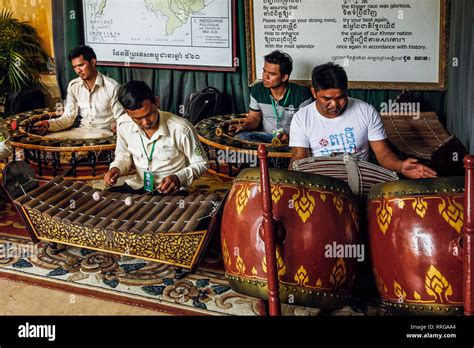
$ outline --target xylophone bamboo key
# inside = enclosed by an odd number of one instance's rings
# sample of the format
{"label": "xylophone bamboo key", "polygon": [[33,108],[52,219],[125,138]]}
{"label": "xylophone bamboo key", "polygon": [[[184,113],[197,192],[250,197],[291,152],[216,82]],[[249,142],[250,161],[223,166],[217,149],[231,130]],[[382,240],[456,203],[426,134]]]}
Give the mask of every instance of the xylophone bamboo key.
{"label": "xylophone bamboo key", "polygon": [[97,191],[97,189],[91,189],[77,200],[74,205],[70,205],[66,206],[63,210],[53,216],[53,220],[58,221],[62,221],[64,218],[64,220],[69,222],[68,217],[73,214],[78,210],[83,209],[84,205],[87,205],[92,204],[92,196],[93,192]]}
{"label": "xylophone bamboo key", "polygon": [[123,200],[121,200],[121,204],[114,210],[100,221],[95,227],[99,229],[104,229],[108,227],[111,223],[112,221],[116,221],[127,209],[131,209],[132,208],[124,203],[127,199],[131,199],[133,201],[134,201],[140,196],[138,195],[134,195],[126,194],[124,195],[123,196]]}
{"label": "xylophone bamboo key", "polygon": [[[93,200],[91,196],[89,196],[87,200],[81,205],[77,205],[80,207],[71,211],[73,212],[62,219],[67,222],[71,223],[74,221],[86,212],[93,206],[97,206],[97,202]],[[108,194],[104,195],[107,196],[107,195]]]}
{"label": "xylophone bamboo key", "polygon": [[[64,197],[69,198],[83,185],[79,183],[70,182],[73,183],[73,184],[64,189],[60,190],[56,193],[52,193],[50,198],[45,201],[45,202],[33,208],[33,212],[34,211],[41,214],[42,213],[47,210],[53,207],[60,201],[64,199]],[[63,183],[66,184],[66,181]],[[65,184],[64,187],[66,186]]]}
{"label": "xylophone bamboo key", "polygon": [[190,219],[194,216],[195,213],[199,208],[203,199],[205,199],[206,195],[201,194],[199,195],[198,195],[181,215],[177,220],[175,224],[169,229],[169,232],[182,232],[182,230]]}
{"label": "xylophone bamboo key", "polygon": [[118,229],[119,232],[127,232],[131,230],[134,226],[140,222],[144,215],[148,212],[151,207],[150,202],[156,197],[150,196],[152,195],[148,195],[144,197],[148,197],[148,201],[144,202],[141,208],[142,209],[137,209],[134,214],[129,217],[128,221],[127,221],[121,226]]}
{"label": "xylophone bamboo key", "polygon": [[109,226],[104,229],[107,231],[113,232],[118,230],[120,226],[127,222],[131,216],[135,214],[136,211],[141,209],[145,209],[145,203],[149,200],[149,196],[145,194],[145,196],[140,197],[137,202],[136,202],[130,207],[127,206],[128,209],[115,219],[115,221]]}
{"label": "xylophone bamboo key", "polygon": [[81,187],[75,192],[74,192],[72,196],[64,198],[64,199],[57,203],[55,205],[44,212],[43,215],[49,218],[53,218],[57,213],[65,209],[62,207],[67,207],[71,205],[71,201],[73,201],[75,207],[76,202],[79,199],[85,194],[87,194],[93,188],[87,185],[81,185]]}
{"label": "xylophone bamboo key", "polygon": [[99,214],[108,207],[113,204],[118,200],[121,195],[120,193],[115,192],[111,194],[107,194],[102,192],[102,198],[100,202],[95,201],[93,205],[87,210],[82,214],[73,220],[70,221],[77,225],[85,226],[85,223],[94,218],[98,214]]}
{"label": "xylophone bamboo key", "polygon": [[[89,228],[93,228],[94,227],[99,223],[107,216],[113,212],[121,206],[125,204],[123,199],[121,199],[121,195],[119,195],[114,202],[109,203],[105,208],[100,210],[94,217],[85,222],[84,221],[84,226]],[[110,199],[116,199],[114,198],[116,197],[112,198]]]}
{"label": "xylophone bamboo key", "polygon": [[182,232],[191,232],[196,231],[197,227],[201,221],[201,219],[211,214],[212,209],[215,205],[214,202],[219,200],[219,196],[214,193],[208,196],[207,196],[203,204],[201,204],[199,208],[186,225],[182,228]]}
{"label": "xylophone bamboo key", "polygon": [[150,221],[153,216],[156,216],[157,213],[165,207],[167,202],[169,202],[172,198],[172,196],[155,196],[150,202],[149,210],[143,217],[140,222],[130,229],[131,232],[136,233],[141,233],[145,231],[143,231],[151,221]]}
{"label": "xylophone bamboo key", "polygon": [[21,205],[24,205],[35,197],[52,188],[63,181],[63,177],[56,177],[44,185],[38,187],[22,196],[17,198],[15,202]]}
{"label": "xylophone bamboo key", "polygon": [[182,196],[172,196],[173,197],[172,199],[166,207],[155,217],[153,219],[149,225],[144,229],[143,233],[152,233],[156,231],[164,222],[163,219],[164,219],[170,215],[173,211],[178,210],[179,212],[179,202],[183,200],[185,198]]}
{"label": "xylophone bamboo key", "polygon": [[178,197],[181,199],[177,202],[177,206],[178,205],[174,211],[170,212],[168,217],[166,219],[161,225],[158,230],[158,232],[169,232],[169,229],[173,227],[173,226],[182,214],[186,211],[189,206],[189,204],[195,200],[196,199],[196,195],[191,195],[187,197]]}
{"label": "xylophone bamboo key", "polygon": [[67,180],[66,180],[53,187],[49,190],[35,197],[24,205],[27,208],[32,209],[43,204],[53,196],[54,196],[59,193],[64,192],[68,187],[72,185],[73,181]]}

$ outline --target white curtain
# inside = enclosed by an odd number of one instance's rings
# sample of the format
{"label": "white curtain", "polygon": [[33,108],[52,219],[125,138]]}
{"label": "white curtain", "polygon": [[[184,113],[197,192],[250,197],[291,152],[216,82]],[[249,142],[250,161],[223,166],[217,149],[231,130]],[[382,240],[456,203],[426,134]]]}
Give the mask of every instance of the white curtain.
{"label": "white curtain", "polygon": [[455,134],[464,144],[472,155],[474,152],[474,43],[474,0],[451,0],[450,31],[450,48],[448,64],[447,107],[447,127],[449,132]]}

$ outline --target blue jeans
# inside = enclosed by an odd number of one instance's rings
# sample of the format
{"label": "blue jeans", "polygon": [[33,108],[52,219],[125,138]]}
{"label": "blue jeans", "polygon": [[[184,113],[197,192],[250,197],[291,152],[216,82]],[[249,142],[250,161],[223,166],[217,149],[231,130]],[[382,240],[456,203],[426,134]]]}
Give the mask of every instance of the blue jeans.
{"label": "blue jeans", "polygon": [[271,143],[273,138],[273,135],[269,133],[264,132],[250,131],[245,131],[235,135],[235,138],[247,141],[256,142],[267,143]]}

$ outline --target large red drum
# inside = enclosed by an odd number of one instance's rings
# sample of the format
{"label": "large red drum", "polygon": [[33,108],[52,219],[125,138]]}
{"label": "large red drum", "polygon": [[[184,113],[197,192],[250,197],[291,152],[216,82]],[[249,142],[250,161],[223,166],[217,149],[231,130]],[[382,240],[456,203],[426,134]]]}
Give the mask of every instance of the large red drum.
{"label": "large red drum", "polygon": [[433,179],[407,180],[378,184],[370,190],[368,206],[368,226],[373,270],[378,289],[384,303],[396,311],[415,314],[447,314],[462,313],[463,297],[462,283],[463,271],[462,229],[464,221],[464,177],[445,177]]}
{"label": "large red drum", "polygon": [[[269,169],[274,219],[277,223],[276,234],[276,253],[278,270],[280,302],[304,306],[331,309],[339,308],[347,302],[354,284],[357,265],[357,253],[359,238],[357,201],[346,183],[340,180],[320,175],[276,169]],[[222,217],[221,238],[222,251],[227,278],[235,291],[258,298],[268,299],[267,268],[264,244],[260,231],[263,218],[262,199],[260,184],[260,171],[256,168],[243,170],[235,180],[226,202]]]}

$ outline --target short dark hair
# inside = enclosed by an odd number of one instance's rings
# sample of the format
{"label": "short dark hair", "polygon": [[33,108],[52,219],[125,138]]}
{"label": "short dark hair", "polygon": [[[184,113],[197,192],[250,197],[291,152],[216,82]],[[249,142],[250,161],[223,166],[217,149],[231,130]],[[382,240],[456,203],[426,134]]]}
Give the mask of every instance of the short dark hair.
{"label": "short dark hair", "polygon": [[288,74],[286,75],[291,75],[291,73],[293,69],[293,61],[290,55],[281,51],[277,50],[276,50],[265,56],[264,57],[265,62],[272,64],[278,64],[280,67],[280,73],[283,75]]}
{"label": "short dark hair", "polygon": [[120,103],[125,109],[130,110],[135,110],[139,109],[143,106],[143,102],[148,99],[154,104],[154,94],[150,87],[143,81],[131,81],[126,83],[121,86],[118,92],[118,99]]}
{"label": "short dark hair", "polygon": [[82,45],[74,48],[69,52],[68,57],[69,61],[71,61],[76,58],[80,57],[82,55],[84,59],[85,60],[89,62],[93,59],[97,59],[96,55],[94,51],[90,46]]}
{"label": "short dark hair", "polygon": [[312,82],[313,88],[317,91],[329,89],[339,89],[347,91],[348,87],[348,80],[347,75],[344,69],[340,66],[331,62],[325,64],[317,66],[313,69],[312,76]]}

